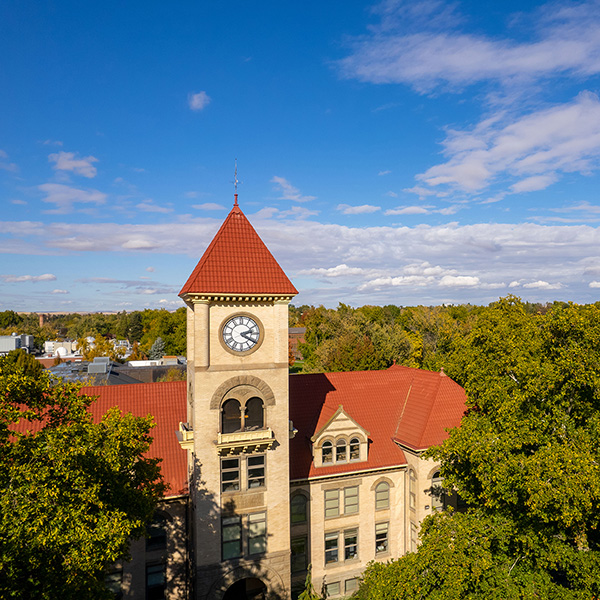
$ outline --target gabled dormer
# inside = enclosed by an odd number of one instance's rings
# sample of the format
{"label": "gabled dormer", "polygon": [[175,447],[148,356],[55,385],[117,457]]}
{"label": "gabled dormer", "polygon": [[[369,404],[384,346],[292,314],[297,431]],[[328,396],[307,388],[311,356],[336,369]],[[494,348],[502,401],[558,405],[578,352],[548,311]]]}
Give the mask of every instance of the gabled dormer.
{"label": "gabled dormer", "polygon": [[350,416],[344,410],[341,404],[338,409],[321,429],[311,438],[313,453],[313,459],[315,467],[324,467],[350,463],[358,463],[368,460],[368,441],[369,433]]}

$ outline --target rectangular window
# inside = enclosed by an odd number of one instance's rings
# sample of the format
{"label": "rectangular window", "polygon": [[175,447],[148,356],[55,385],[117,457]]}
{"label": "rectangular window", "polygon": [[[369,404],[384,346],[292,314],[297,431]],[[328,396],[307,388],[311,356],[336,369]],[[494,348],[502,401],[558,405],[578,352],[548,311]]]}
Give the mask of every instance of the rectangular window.
{"label": "rectangular window", "polygon": [[238,458],[221,459],[221,478],[222,492],[239,491],[240,487],[240,459]]}
{"label": "rectangular window", "polygon": [[264,454],[259,456],[249,456],[247,460],[247,468],[248,482],[247,484],[249,489],[256,488],[265,487],[265,458]]}
{"label": "rectangular window", "polygon": [[358,580],[357,578],[353,578],[351,579],[347,579],[345,582],[345,594],[348,595],[352,593],[357,590],[358,586]]}
{"label": "rectangular window", "polygon": [[226,517],[222,518],[222,554],[223,560],[240,557],[242,554],[241,518],[242,517],[237,516],[232,517]]}
{"label": "rectangular window", "polygon": [[418,538],[418,530],[417,525],[411,522],[410,529],[410,538],[411,552],[416,552],[417,550]]}
{"label": "rectangular window", "polygon": [[358,506],[359,496],[358,487],[350,487],[344,489],[344,514],[354,514],[358,512],[359,504]]}
{"label": "rectangular window", "polygon": [[354,559],[358,557],[358,546],[357,542],[358,530],[356,529],[353,529],[344,531],[344,560],[350,560]]}
{"label": "rectangular window", "polygon": [[337,563],[339,558],[338,553],[338,539],[339,535],[338,532],[334,532],[325,534],[325,560],[326,564]]}
{"label": "rectangular window", "polygon": [[409,507],[414,510],[416,509],[416,476],[412,470],[409,473]]}
{"label": "rectangular window", "polygon": [[339,490],[325,490],[325,518],[330,518],[339,516]]}
{"label": "rectangular window", "polygon": [[326,597],[336,596],[340,594],[341,586],[340,587],[340,582],[334,582],[326,584]]}
{"label": "rectangular window", "polygon": [[266,524],[266,513],[262,512],[248,515],[248,554],[252,555],[266,552],[266,543],[267,539]]}
{"label": "rectangular window", "polygon": [[291,543],[291,567],[292,573],[300,573],[307,570],[307,560],[308,556],[307,549],[308,542],[307,541],[307,537],[299,537],[297,538],[292,538]]}
{"label": "rectangular window", "polygon": [[121,600],[123,596],[123,591],[122,587],[123,579],[123,573],[121,569],[116,571],[111,571],[105,575],[105,587],[112,593],[115,600]]}
{"label": "rectangular window", "polygon": [[165,576],[165,564],[157,564],[155,565],[146,565],[146,600],[164,600],[166,583]]}
{"label": "rectangular window", "polygon": [[375,526],[375,550],[376,554],[388,552],[388,525],[390,525],[386,522],[384,523],[377,523]]}

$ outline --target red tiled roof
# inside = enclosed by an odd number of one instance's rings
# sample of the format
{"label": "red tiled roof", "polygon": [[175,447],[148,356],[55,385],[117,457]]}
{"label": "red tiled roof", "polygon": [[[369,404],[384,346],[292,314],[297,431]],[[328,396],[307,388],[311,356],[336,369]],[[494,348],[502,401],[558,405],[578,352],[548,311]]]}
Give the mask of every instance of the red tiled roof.
{"label": "red tiled roof", "polygon": [[[298,479],[395,466],[407,463],[399,443],[413,449],[421,449],[441,443],[447,436],[445,429],[458,426],[465,409],[465,391],[444,374],[405,367],[395,366],[385,371],[373,371],[290,375],[290,418],[298,432],[290,442],[290,479]],[[348,415],[370,433],[368,460],[364,462],[343,464],[316,468],[312,461],[311,437],[322,429],[341,404]]]}
{"label": "red tiled roof", "polygon": [[172,382],[144,383],[121,386],[100,386],[83,388],[82,393],[99,397],[90,407],[93,415],[97,421],[108,409],[116,406],[124,413],[130,412],[135,416],[145,416],[150,414],[154,417],[156,425],[151,433],[153,441],[147,454],[148,458],[162,458],[161,468],[164,480],[169,486],[164,497],[175,496],[188,493],[187,472],[187,452],[180,447],[176,437],[180,422],[186,421],[186,406],[187,390],[185,381],[176,381]]}
{"label": "red tiled roof", "polygon": [[180,296],[189,293],[261,294],[273,294],[296,295],[297,291],[236,203],[180,292]]}

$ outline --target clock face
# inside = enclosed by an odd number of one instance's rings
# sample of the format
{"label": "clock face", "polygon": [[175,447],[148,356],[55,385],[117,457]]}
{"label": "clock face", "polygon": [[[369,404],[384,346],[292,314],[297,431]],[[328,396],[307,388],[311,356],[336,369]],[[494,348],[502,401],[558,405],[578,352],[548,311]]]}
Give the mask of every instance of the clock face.
{"label": "clock face", "polygon": [[232,318],[226,322],[222,330],[222,336],[225,343],[230,349],[239,352],[245,352],[255,347],[260,338],[260,329],[256,321],[249,316],[239,315]]}

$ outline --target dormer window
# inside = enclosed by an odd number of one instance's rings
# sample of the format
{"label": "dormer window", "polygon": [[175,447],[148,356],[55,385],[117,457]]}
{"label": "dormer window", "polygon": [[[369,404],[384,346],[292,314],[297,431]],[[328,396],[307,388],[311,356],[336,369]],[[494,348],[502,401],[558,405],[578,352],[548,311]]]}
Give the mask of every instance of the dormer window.
{"label": "dormer window", "polygon": [[345,439],[339,439],[336,443],[336,462],[347,462],[347,445]]}
{"label": "dormer window", "polygon": [[357,438],[352,438],[350,441],[350,461],[356,461],[360,460],[360,440]]}
{"label": "dormer window", "polygon": [[333,446],[331,441],[325,441],[322,446],[322,463],[333,463]]}

